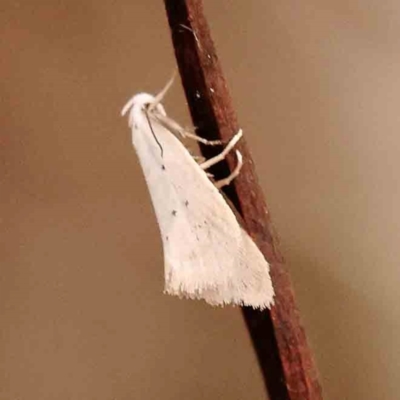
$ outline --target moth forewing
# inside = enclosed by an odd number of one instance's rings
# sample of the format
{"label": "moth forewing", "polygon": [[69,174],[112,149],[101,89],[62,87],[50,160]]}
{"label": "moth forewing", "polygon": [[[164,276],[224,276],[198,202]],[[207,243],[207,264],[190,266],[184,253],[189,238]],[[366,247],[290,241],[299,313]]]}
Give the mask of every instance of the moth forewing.
{"label": "moth forewing", "polygon": [[129,121],[132,132],[132,140],[145,176],[161,233],[164,253],[165,279],[165,292],[182,297],[204,300],[213,305],[222,305],[226,304],[245,305],[263,309],[272,305],[274,293],[269,273],[269,265],[246,231],[241,227],[231,209],[217,188],[210,180],[206,172],[194,159],[174,134],[179,125],[168,117],[168,121],[173,121],[172,128],[164,120],[160,123],[160,116],[167,116],[160,102],[161,98],[142,93],[133,97],[123,109],[124,114],[129,111]]}

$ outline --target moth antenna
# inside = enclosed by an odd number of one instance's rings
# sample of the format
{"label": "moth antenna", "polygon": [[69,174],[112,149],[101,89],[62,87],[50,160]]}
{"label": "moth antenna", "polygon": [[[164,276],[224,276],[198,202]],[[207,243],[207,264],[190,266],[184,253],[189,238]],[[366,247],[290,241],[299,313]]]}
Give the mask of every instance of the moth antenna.
{"label": "moth antenna", "polygon": [[132,96],[130,100],[126,103],[121,112],[121,116],[125,116],[125,115],[133,105],[134,101],[134,97],[136,96]]}
{"label": "moth antenna", "polygon": [[154,109],[162,100],[172,85],[174,81],[177,74],[176,68],[172,76],[165,86],[155,97],[152,103],[150,105],[149,103],[148,110],[150,111],[154,110]]}

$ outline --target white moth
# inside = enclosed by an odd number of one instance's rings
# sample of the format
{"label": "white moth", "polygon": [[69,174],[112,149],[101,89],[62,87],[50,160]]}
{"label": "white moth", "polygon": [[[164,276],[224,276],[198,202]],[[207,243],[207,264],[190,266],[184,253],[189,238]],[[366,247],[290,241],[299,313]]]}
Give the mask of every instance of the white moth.
{"label": "white moth", "polygon": [[203,299],[208,303],[214,305],[234,304],[263,309],[272,306],[274,293],[269,273],[269,265],[251,238],[241,226],[219,190],[221,186],[228,184],[239,173],[242,163],[242,156],[237,150],[238,165],[230,176],[221,181],[212,182],[205,170],[223,159],[235,145],[242,135],[241,129],[230,141],[221,154],[201,163],[197,162],[174,134],[179,134],[184,137],[190,137],[204,143],[213,145],[220,142],[210,142],[186,131],[177,123],[168,117],[160,102],[171,83],[157,97],[144,93],[136,94],[123,108],[122,116],[129,112],[129,122],[132,132],[132,140],[140,161],[152,200],[162,237],[164,253],[165,285],[165,293],[196,299]]}

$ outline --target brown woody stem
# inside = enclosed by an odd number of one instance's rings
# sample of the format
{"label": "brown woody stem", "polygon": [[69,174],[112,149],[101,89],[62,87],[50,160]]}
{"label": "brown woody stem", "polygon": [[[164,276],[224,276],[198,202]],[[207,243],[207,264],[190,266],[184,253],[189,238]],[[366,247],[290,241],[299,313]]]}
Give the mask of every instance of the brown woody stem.
{"label": "brown woody stem", "polygon": [[[245,161],[239,176],[227,190],[226,194],[243,217],[245,227],[271,265],[271,275],[275,292],[275,304],[270,311],[259,311],[244,307],[243,314],[255,348],[269,395],[271,400],[322,400],[322,392],[313,358],[299,316],[290,279],[277,245],[277,239],[271,225],[270,217],[262,191],[257,181],[253,161],[244,140],[240,140],[238,147]],[[226,143],[238,131],[239,125],[204,14],[201,0],[164,0],[172,36],[178,66],[193,121],[199,135],[210,140],[220,139]],[[236,160],[234,156],[227,156],[227,163],[220,163],[211,171],[218,180],[226,176],[234,168]],[[218,152],[218,148],[202,145],[202,152],[208,157]]]}

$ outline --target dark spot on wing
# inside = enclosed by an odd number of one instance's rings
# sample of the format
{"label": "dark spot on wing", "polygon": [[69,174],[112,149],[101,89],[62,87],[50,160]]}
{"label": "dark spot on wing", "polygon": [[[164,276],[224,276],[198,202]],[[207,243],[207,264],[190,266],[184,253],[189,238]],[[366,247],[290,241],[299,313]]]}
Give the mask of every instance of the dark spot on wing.
{"label": "dark spot on wing", "polygon": [[166,170],[166,168],[164,164],[162,166],[162,170]]}
{"label": "dark spot on wing", "polygon": [[170,240],[169,239],[168,235],[167,237],[166,235],[166,241]]}
{"label": "dark spot on wing", "polygon": [[172,215],[175,216],[177,215],[177,211],[176,210],[172,210]]}
{"label": "dark spot on wing", "polygon": [[188,200],[187,199],[184,203],[187,208],[189,204]]}

